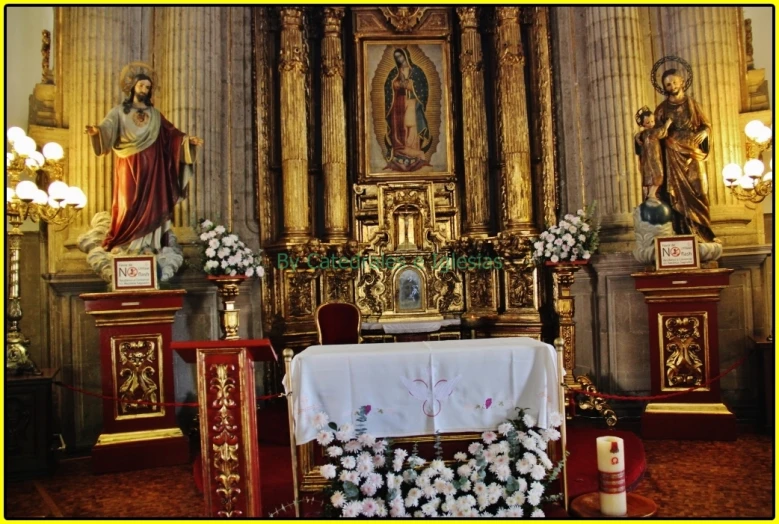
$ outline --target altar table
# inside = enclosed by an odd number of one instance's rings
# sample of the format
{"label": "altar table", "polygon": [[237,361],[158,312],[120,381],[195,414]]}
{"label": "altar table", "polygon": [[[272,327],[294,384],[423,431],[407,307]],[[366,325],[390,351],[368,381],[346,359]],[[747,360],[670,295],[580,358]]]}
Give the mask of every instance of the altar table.
{"label": "altar table", "polygon": [[312,346],[295,356],[291,364],[291,381],[295,426],[295,439],[298,445],[314,440],[318,432],[314,420],[317,413],[324,412],[339,426],[348,422],[354,427],[360,408],[365,406],[367,413],[366,431],[375,437],[395,437],[479,431],[494,429],[508,418],[517,417],[516,407],[525,408],[538,422],[540,427],[547,427],[549,413],[559,410],[559,385],[562,379],[558,374],[557,354],[551,345],[525,337],[457,340],[379,344]]}

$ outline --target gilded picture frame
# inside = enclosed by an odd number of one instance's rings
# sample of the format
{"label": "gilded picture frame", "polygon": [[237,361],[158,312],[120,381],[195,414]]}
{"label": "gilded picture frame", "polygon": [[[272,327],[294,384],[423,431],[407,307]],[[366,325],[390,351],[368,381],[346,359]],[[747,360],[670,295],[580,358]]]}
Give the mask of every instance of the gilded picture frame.
{"label": "gilded picture frame", "polygon": [[428,179],[433,180],[454,178],[453,129],[451,95],[450,45],[445,38],[420,38],[415,39],[365,39],[360,42],[360,96],[358,101],[361,123],[360,146],[360,178],[365,181],[388,181]]}

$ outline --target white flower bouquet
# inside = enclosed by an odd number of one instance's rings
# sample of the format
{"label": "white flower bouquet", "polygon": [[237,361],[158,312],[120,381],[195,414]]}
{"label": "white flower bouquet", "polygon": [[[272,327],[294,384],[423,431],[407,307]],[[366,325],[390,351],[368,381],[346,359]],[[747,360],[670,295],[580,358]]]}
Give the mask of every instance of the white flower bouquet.
{"label": "white flower bouquet", "polygon": [[261,263],[261,255],[248,248],[235,234],[229,233],[223,225],[215,225],[211,220],[201,219],[199,226],[199,236],[203,251],[203,269],[207,274],[215,276],[243,276],[247,277],[264,276],[264,269]]}
{"label": "white flower bouquet", "polygon": [[534,257],[539,263],[544,262],[556,263],[561,262],[575,262],[586,263],[596,251],[599,243],[599,225],[594,223],[593,216],[595,207],[594,204],[578,210],[575,215],[567,214],[556,226],[552,226],[540,234],[539,238],[533,243],[534,251]]}
{"label": "white flower bouquet", "polygon": [[[462,517],[544,517],[542,505],[559,499],[561,495],[550,495],[546,490],[557,478],[562,466],[562,461],[555,465],[546,453],[547,443],[561,438],[557,428],[563,422],[560,413],[550,414],[550,429],[540,429],[532,416],[518,408],[519,416],[500,425],[497,430],[484,432],[480,441],[471,443],[467,453],[457,453],[449,466],[442,458],[440,441],[436,441],[436,458],[429,461],[418,456],[416,445],[410,453],[403,449],[393,449],[390,441],[377,439],[346,424],[338,428],[323,412],[316,415],[320,430],[317,439],[333,462],[320,467],[320,474],[331,482],[324,492],[324,517],[395,517],[399,518]],[[358,415],[358,421],[365,421],[366,405]]]}

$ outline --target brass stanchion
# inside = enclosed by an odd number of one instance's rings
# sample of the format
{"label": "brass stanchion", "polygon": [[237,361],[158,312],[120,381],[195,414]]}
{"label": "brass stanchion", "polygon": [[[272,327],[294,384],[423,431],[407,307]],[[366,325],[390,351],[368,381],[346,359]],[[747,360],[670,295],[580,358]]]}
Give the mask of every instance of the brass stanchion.
{"label": "brass stanchion", "polygon": [[290,438],[290,444],[292,468],[293,491],[295,514],[296,518],[300,518],[299,492],[298,483],[298,473],[297,454],[294,421],[294,408],[292,396],[291,363],[294,356],[294,351],[289,348],[285,348],[282,353],[285,366],[286,395],[288,412],[288,422]]}
{"label": "brass stanchion", "polygon": [[564,343],[564,339],[558,336],[554,341],[554,346],[557,353],[558,376],[559,400],[559,407],[562,420],[561,427],[561,441],[563,465],[562,472],[564,509],[568,512],[569,507],[567,479],[566,453],[567,447],[566,399],[564,378],[561,374],[564,369],[563,359]]}

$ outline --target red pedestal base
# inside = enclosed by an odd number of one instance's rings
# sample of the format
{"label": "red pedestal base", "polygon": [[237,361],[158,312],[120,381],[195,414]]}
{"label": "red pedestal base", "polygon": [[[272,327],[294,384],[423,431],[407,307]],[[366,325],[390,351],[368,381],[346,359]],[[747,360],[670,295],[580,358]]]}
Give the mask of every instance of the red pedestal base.
{"label": "red pedestal base", "polygon": [[642,437],[646,439],[665,439],[734,440],[736,436],[735,417],[721,401],[720,382],[714,378],[720,373],[718,334],[718,305],[721,291],[727,287],[732,269],[704,269],[698,270],[646,272],[633,274],[637,289],[643,293],[647,304],[650,351],[651,396],[661,397],[648,405],[642,417]]}
{"label": "red pedestal base", "polygon": [[100,348],[103,403],[103,428],[92,454],[92,466],[95,473],[115,472],[187,463],[189,459],[189,442],[178,427],[175,408],[169,404],[175,399],[172,356],[170,348],[171,334],[175,313],[182,307],[185,290],[149,290],[82,294],[86,312],[94,318],[100,334]]}
{"label": "red pedestal base", "polygon": [[[96,474],[126,471],[182,464],[190,461],[189,442],[179,429],[171,430],[140,432],[138,436],[132,433],[118,434],[102,434],[92,450],[92,458],[93,470]],[[132,438],[137,436],[138,440],[123,441],[116,438]]]}
{"label": "red pedestal base", "polygon": [[670,404],[649,404],[641,419],[641,436],[645,439],[704,440],[713,441],[735,441],[737,436],[736,417],[722,404]]}

